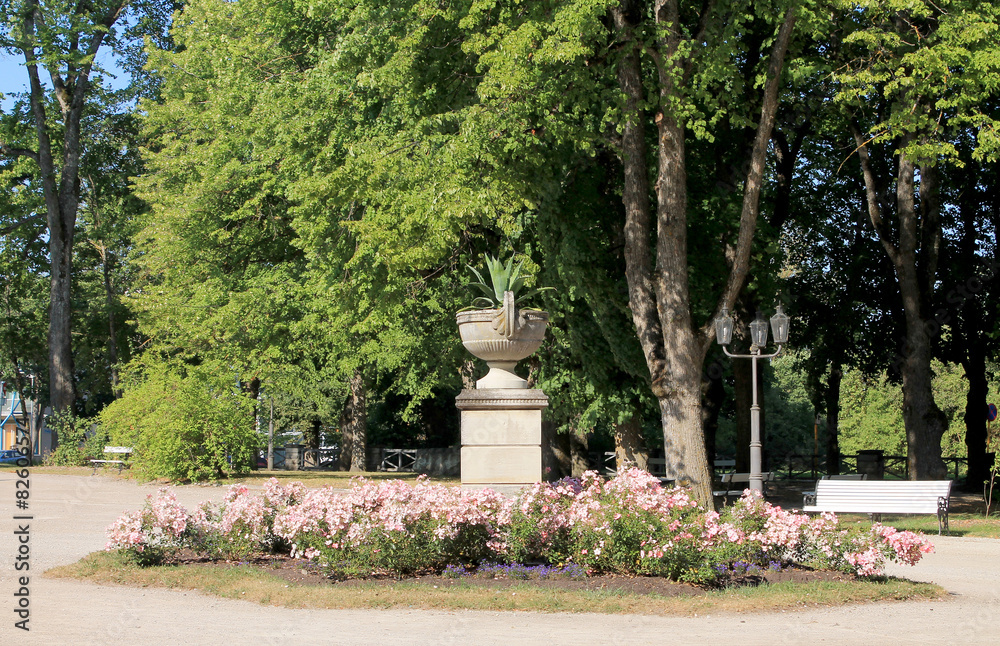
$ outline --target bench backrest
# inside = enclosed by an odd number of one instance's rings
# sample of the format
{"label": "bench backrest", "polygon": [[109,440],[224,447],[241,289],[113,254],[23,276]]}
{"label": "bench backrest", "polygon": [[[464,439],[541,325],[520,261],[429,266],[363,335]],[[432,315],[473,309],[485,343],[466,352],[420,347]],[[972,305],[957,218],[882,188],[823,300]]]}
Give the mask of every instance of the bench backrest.
{"label": "bench backrest", "polygon": [[[726,473],[722,475],[721,482],[726,484],[730,483],[749,482],[750,478],[750,473],[738,473],[734,472],[732,473]],[[764,472],[761,474],[763,482],[773,481],[774,477],[774,472]]]}
{"label": "bench backrest", "polygon": [[105,453],[129,454],[133,452],[132,448],[128,447],[122,447],[108,446],[103,448]]}
{"label": "bench backrest", "polygon": [[939,498],[949,499],[952,480],[930,481],[831,480],[818,480],[816,490],[815,507],[839,511],[854,511],[868,513],[937,513]]}
{"label": "bench backrest", "polygon": [[820,480],[866,480],[868,474],[862,473],[854,473],[852,474],[827,475],[821,476]]}

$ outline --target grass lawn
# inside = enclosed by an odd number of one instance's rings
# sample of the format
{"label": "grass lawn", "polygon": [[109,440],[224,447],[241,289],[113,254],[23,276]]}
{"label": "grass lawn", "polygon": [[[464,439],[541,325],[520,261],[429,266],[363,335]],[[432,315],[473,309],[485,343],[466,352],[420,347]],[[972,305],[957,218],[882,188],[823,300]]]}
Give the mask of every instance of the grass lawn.
{"label": "grass lawn", "polygon": [[277,576],[265,567],[242,564],[211,568],[197,565],[171,565],[141,568],[116,553],[94,552],[75,564],[55,568],[45,573],[48,577],[80,579],[94,583],[193,590],[225,598],[240,599],[266,605],[294,608],[334,609],[361,608],[415,608],[419,609],[517,611],[671,615],[686,616],[709,613],[769,612],[893,600],[942,599],[946,592],[936,585],[891,578],[877,581],[818,581],[806,583],[786,582],[726,589],[673,596],[630,593],[615,589],[599,590],[577,590],[538,586],[526,581],[499,588],[463,581],[447,586],[403,580],[361,582],[347,586],[299,584]]}
{"label": "grass lawn", "polygon": [[[982,513],[950,513],[949,518],[949,529],[944,535],[985,538],[1000,538],[1000,516],[993,514],[987,519]],[[881,523],[902,530],[907,530],[936,536],[938,532],[938,522],[936,516],[926,515],[883,515]],[[838,514],[842,522],[869,522],[867,516],[855,514]]]}

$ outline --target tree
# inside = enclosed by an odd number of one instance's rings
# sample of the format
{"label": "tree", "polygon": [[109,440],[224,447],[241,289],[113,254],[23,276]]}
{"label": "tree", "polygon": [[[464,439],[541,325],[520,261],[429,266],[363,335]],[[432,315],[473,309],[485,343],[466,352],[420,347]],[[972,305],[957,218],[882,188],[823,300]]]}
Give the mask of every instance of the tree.
{"label": "tree", "polygon": [[[77,373],[73,345],[73,316],[74,246],[80,209],[91,205],[86,169],[100,166],[89,152],[94,133],[87,121],[102,121],[94,115],[108,114],[123,107],[119,101],[110,101],[102,88],[110,74],[98,64],[100,53],[112,50],[127,73],[133,75],[142,68],[143,56],[140,50],[144,35],[163,43],[163,32],[173,4],[156,0],[107,0],[71,5],[33,0],[13,0],[3,3],[3,16],[0,20],[0,48],[22,58],[29,85],[23,105],[27,110],[16,109],[10,116],[31,127],[30,135],[24,128],[13,140],[7,132],[0,144],[0,156],[8,161],[27,159],[34,163],[27,184],[39,194],[42,206],[38,212],[25,214],[27,221],[43,215],[47,235],[49,262],[48,372],[49,396],[54,411],[75,415]],[[119,93],[133,98],[144,91],[155,91],[155,87],[142,87],[140,82]],[[113,331],[109,354],[115,355]]]}
{"label": "tree", "polygon": [[[90,79],[98,52],[127,7],[127,0],[81,4],[69,15],[63,15],[64,5],[48,5],[35,0],[6,4],[0,44],[7,51],[18,51],[23,57],[29,81],[29,97],[35,129],[34,145],[28,148],[15,148],[2,144],[0,150],[7,157],[28,157],[37,164],[41,181],[49,240],[50,272],[49,359],[50,396],[54,411],[73,411],[75,396],[71,327],[71,294],[73,243],[80,200],[81,126],[90,93]],[[58,113],[52,114],[39,70],[40,65],[46,70],[58,105]]]}
{"label": "tree", "polygon": [[914,479],[943,478],[947,471],[941,459],[941,441],[948,422],[935,402],[932,390],[933,337],[940,328],[933,311],[942,241],[941,165],[956,161],[955,134],[966,128],[979,127],[976,158],[995,158],[999,150],[994,120],[981,110],[985,99],[996,93],[1000,69],[997,44],[999,10],[995,5],[961,1],[940,3],[910,1],[889,3],[863,2],[846,14],[856,25],[845,39],[848,64],[838,77],[844,86],[838,98],[851,112],[851,129],[864,179],[864,192],[870,220],[887,257],[892,263],[902,301],[905,339],[894,365],[902,374],[909,474]]}
{"label": "tree", "polygon": [[967,488],[978,492],[988,476],[990,465],[987,456],[987,419],[984,409],[989,400],[989,383],[993,370],[990,364],[997,351],[996,324],[988,315],[988,305],[1000,295],[1000,256],[995,242],[1000,231],[1000,190],[997,165],[972,159],[971,136],[966,136],[965,145],[959,140],[958,150],[963,163],[945,171],[947,182],[943,192],[955,215],[947,228],[945,248],[942,253],[941,276],[942,285],[937,294],[935,320],[948,329],[938,339],[944,358],[961,364],[968,382],[965,407],[965,439],[968,461]]}
{"label": "tree", "polygon": [[[712,337],[711,323],[698,326],[694,322],[689,284],[688,211],[686,143],[689,127],[699,125],[690,115],[691,88],[696,72],[713,62],[725,64],[727,48],[740,41],[739,31],[749,26],[738,20],[724,21],[722,9],[710,3],[695,15],[682,14],[678,1],[657,2],[650,15],[641,3],[627,3],[611,8],[615,37],[622,48],[616,74],[625,99],[622,124],[621,154],[625,177],[622,199],[626,210],[626,273],[633,319],[650,373],[653,392],[659,401],[668,461],[668,475],[694,487],[694,496],[701,501],[711,501],[711,482],[701,425],[701,368]],[[726,285],[715,310],[732,307],[746,279],[767,151],[778,103],[780,74],[795,22],[794,11],[789,7],[774,39],[766,71],[761,110],[745,182],[739,232]],[[646,133],[646,90],[642,70],[642,55],[649,56],[656,71],[654,112],[655,144],[651,151]],[[650,199],[648,159],[656,159],[654,199]],[[695,53],[704,46],[720,48],[709,54]],[[655,249],[649,249],[655,220]]]}
{"label": "tree", "polygon": [[[348,402],[346,425],[355,441],[363,437],[365,389],[391,375],[392,389],[409,397],[408,415],[443,382],[456,382],[458,340],[451,320],[459,285],[454,270],[461,262],[438,236],[410,248],[406,259],[386,254],[376,239],[385,233],[370,224],[400,209],[412,213],[437,196],[418,193],[441,173],[426,163],[418,173],[399,173],[397,164],[418,147],[398,134],[407,120],[422,118],[419,89],[400,88],[399,84],[439,82],[442,75],[386,73],[407,56],[437,51],[430,47],[371,33],[391,24],[395,31],[420,21],[416,14],[397,24],[388,19],[393,6],[333,3],[311,14],[296,6],[246,2],[237,5],[208,1],[189,4],[173,31],[181,50],[151,53],[152,65],[163,76],[163,104],[148,105],[149,171],[137,183],[154,210],[143,233],[139,259],[145,288],[138,303],[141,330],[153,338],[158,351],[184,355],[186,362],[222,357],[245,377],[259,378],[269,393],[291,384],[297,365],[309,383],[293,386],[287,394],[313,411],[304,414],[313,425],[322,414],[332,426],[330,398]],[[363,468],[364,441],[354,442],[354,468]],[[426,34],[435,43],[448,43],[447,31]],[[160,315],[167,309],[173,312],[169,321]]]}

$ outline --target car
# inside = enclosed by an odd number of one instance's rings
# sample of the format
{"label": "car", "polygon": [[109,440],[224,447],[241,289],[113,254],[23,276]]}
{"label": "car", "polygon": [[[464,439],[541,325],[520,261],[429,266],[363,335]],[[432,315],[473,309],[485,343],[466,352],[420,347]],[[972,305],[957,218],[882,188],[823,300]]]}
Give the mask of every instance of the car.
{"label": "car", "polygon": [[21,459],[25,459],[25,457],[19,450],[13,449],[0,451],[0,464],[8,464],[15,463]]}

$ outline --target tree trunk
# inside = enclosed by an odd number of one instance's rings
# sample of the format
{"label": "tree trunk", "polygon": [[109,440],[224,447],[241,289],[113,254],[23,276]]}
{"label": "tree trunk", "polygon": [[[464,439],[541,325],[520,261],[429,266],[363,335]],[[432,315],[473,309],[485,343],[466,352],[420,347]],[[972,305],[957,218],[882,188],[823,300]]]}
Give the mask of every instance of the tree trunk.
{"label": "tree trunk", "polygon": [[918,265],[918,236],[926,235],[927,221],[920,223],[914,206],[915,188],[915,165],[904,155],[900,155],[897,185],[897,208],[900,225],[900,239],[896,267],[906,325],[906,338],[900,367],[903,379],[903,413],[907,439],[907,456],[910,479],[943,479],[948,474],[941,456],[941,440],[947,427],[947,419],[934,400],[932,385],[932,341],[923,316],[930,295],[920,275],[921,269]]}
{"label": "tree trunk", "polygon": [[98,248],[101,257],[104,289],[107,312],[109,337],[107,346],[108,350],[109,374],[112,393],[115,398],[120,398],[122,393],[119,384],[118,364],[119,360],[117,337],[118,332],[115,317],[115,301],[113,288],[111,264],[106,246],[102,243]]}
{"label": "tree trunk", "polygon": [[542,424],[543,444],[543,463],[544,479],[549,482],[572,475],[572,452],[569,433],[557,433],[552,422],[543,420]]}
{"label": "tree trunk", "polygon": [[968,491],[980,491],[992,465],[987,460],[987,423],[986,408],[988,401],[988,382],[986,372],[986,353],[982,343],[972,341],[967,349],[967,359],[963,364],[969,385],[964,420],[966,429],[965,442],[967,447],[968,469],[966,484]]}
{"label": "tree trunk", "polygon": [[944,479],[947,475],[947,469],[941,457],[941,440],[947,425],[947,419],[935,403],[932,390],[932,372],[930,366],[931,354],[930,339],[921,331],[907,334],[908,344],[901,368],[903,379],[903,413],[907,439],[907,456],[910,479],[918,480],[931,479]]}
{"label": "tree trunk", "polygon": [[359,472],[366,471],[367,453],[367,427],[366,410],[367,390],[361,370],[356,370],[350,381],[350,393],[347,406],[345,410],[345,423],[343,427],[349,428],[351,437],[350,452],[350,464],[349,468],[351,472]]}
{"label": "tree trunk", "polygon": [[[916,209],[915,184],[916,167],[904,152],[899,153],[896,193],[896,215],[898,222],[898,243],[894,242],[882,212],[876,178],[868,156],[867,142],[856,123],[851,123],[864,178],[869,216],[885,251],[893,264],[903,305],[905,328],[905,340],[901,354],[893,363],[903,376],[903,414],[907,440],[907,458],[910,479],[938,479],[946,477],[947,471],[941,456],[941,440],[947,425],[947,419],[935,403],[932,388],[932,333],[938,333],[934,319],[924,320],[934,287],[940,240],[940,224],[935,203],[936,187],[936,170],[922,167],[921,206],[923,217],[919,217]],[[903,149],[910,141],[905,137],[898,148]]]}
{"label": "tree trunk", "polygon": [[[953,340],[959,360],[964,369],[968,383],[967,399],[964,417],[967,454],[967,466],[966,491],[982,491],[992,465],[987,459],[988,422],[986,412],[989,394],[987,363],[990,353],[988,333],[992,326],[986,319],[991,313],[981,305],[982,297],[976,299],[973,278],[978,281],[984,259],[976,255],[984,223],[980,216],[983,211],[1000,214],[1000,197],[996,193],[996,185],[982,179],[986,177],[996,177],[996,167],[977,163],[970,158],[966,162],[965,177],[959,199],[962,232],[953,262],[961,268],[956,281],[962,287],[950,290],[946,302],[950,305],[957,305],[960,313],[953,325]],[[997,269],[997,246],[993,245],[993,268],[985,271],[985,280],[979,286],[987,294],[996,294],[1000,279]],[[994,224],[994,236],[998,229]]]}
{"label": "tree trunk", "polygon": [[[695,330],[691,312],[687,240],[687,191],[685,125],[672,105],[681,98],[692,67],[692,56],[681,47],[691,38],[681,26],[678,0],[657,0],[652,13],[659,34],[652,45],[636,37],[636,29],[647,9],[642,3],[625,1],[610,10],[617,39],[623,48],[616,72],[625,100],[621,130],[620,155],[624,170],[623,201],[626,218],[624,230],[626,271],[632,317],[650,374],[650,385],[661,412],[667,477],[692,488],[692,497],[705,505],[712,505],[711,476],[704,441],[701,403],[702,369],[710,338],[709,325]],[[759,206],[760,186],[777,103],[778,79],[795,20],[789,10],[772,50],[760,119],[745,183],[738,247],[719,307],[731,307],[745,282]],[[650,265],[651,215],[647,139],[644,125],[647,96],[641,71],[640,52],[649,51],[657,68],[661,109],[656,112],[657,142],[655,269]],[[704,37],[703,28],[699,27],[695,45]],[[702,10],[712,11],[710,2]]]}
{"label": "tree trunk", "polygon": [[835,362],[831,368],[825,392],[827,436],[826,441],[826,471],[828,475],[838,475],[840,471],[839,424],[839,416],[840,410],[839,401],[843,372],[839,362]]}
{"label": "tree trunk", "polygon": [[692,497],[704,503],[712,501],[711,478],[701,425],[701,403],[700,382],[683,390],[679,389],[670,397],[659,399],[661,414],[661,422],[664,429],[664,449],[666,460],[666,477],[675,480],[676,485],[692,487]]}
{"label": "tree trunk", "polygon": [[568,432],[571,466],[571,473],[572,477],[578,478],[582,476],[585,471],[589,470],[589,461],[588,457],[589,449],[589,442],[587,437],[578,435],[575,431]]}
{"label": "tree trunk", "polygon": [[614,426],[614,434],[616,453],[616,468],[618,472],[630,467],[635,467],[644,470],[648,469],[648,454],[642,434],[642,420],[638,414],[633,414],[627,421]]}
{"label": "tree trunk", "polygon": [[[50,281],[50,321],[48,338],[49,348],[50,396],[53,412],[74,412],[75,401],[74,364],[71,342],[71,297],[73,229],[75,225],[75,216],[68,223],[59,218],[49,222],[50,237],[49,244],[51,274]],[[53,448],[58,445],[58,439],[53,428]]]}
{"label": "tree trunk", "polygon": [[350,394],[341,415],[340,426],[341,438],[337,463],[337,469],[341,471],[349,471],[351,466],[352,447],[353,441],[352,430],[353,424],[350,423],[349,408],[351,404]]}

